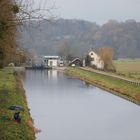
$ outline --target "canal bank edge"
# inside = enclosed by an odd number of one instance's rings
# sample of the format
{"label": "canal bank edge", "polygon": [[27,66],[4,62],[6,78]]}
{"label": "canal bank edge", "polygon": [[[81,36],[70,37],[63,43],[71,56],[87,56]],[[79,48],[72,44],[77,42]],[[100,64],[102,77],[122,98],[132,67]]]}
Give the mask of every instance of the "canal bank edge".
{"label": "canal bank edge", "polygon": [[[0,140],[35,140],[35,135],[34,128],[29,124],[29,120],[32,120],[27,104],[25,93],[21,79],[20,75],[16,73],[15,73],[13,68],[6,68],[4,69],[0,69]],[[18,111],[9,110],[8,107],[12,105],[18,105],[24,107],[24,111],[20,111],[21,119],[21,123],[18,123],[13,120],[13,114]]]}
{"label": "canal bank edge", "polygon": [[69,67],[65,69],[65,73],[71,76],[73,76],[90,84],[100,88],[109,92],[115,95],[125,99],[134,103],[138,105],[140,105],[140,86],[133,85],[124,81],[123,80],[111,77],[99,74],[86,70],[81,69],[77,67]]}

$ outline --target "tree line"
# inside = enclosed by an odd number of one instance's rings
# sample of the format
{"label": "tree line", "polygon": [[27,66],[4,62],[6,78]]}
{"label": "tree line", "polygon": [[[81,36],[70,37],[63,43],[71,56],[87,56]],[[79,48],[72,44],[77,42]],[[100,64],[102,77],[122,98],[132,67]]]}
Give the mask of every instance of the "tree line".
{"label": "tree line", "polygon": [[[85,56],[91,48],[96,49],[103,48],[101,47],[107,46],[113,49],[114,51],[114,57],[115,59],[120,58],[139,58],[140,56],[140,22],[136,22],[135,20],[128,20],[124,22],[120,22],[112,20],[111,20],[104,24],[100,26],[98,24],[90,22],[79,20],[72,20],[61,19],[57,20],[52,24],[46,21],[41,21],[40,24],[40,29],[30,29],[31,34],[23,29],[22,37],[21,41],[25,48],[32,50],[36,50],[36,53],[40,55],[45,55],[50,54],[54,55],[57,54],[61,54],[66,51],[68,57],[70,57],[70,55],[75,56]],[[36,24],[36,21],[34,21],[33,24]]]}

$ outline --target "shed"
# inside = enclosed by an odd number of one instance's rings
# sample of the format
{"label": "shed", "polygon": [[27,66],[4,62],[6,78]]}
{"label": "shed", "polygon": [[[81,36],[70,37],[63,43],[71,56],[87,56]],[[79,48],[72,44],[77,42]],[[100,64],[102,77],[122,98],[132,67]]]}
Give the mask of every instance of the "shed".
{"label": "shed", "polygon": [[69,65],[72,66],[82,66],[83,63],[81,59],[80,58],[76,58],[72,60]]}

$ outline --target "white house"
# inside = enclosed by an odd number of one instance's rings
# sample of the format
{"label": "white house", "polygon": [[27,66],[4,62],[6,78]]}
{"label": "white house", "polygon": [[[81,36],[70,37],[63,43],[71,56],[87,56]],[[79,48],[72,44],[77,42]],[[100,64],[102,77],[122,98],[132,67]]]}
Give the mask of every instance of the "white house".
{"label": "white house", "polygon": [[51,67],[57,67],[58,65],[58,64],[60,57],[58,56],[45,56],[43,57],[45,65]]}
{"label": "white house", "polygon": [[87,54],[89,55],[91,59],[90,64],[92,66],[94,66],[98,69],[103,69],[104,68],[104,64],[103,60],[101,60],[100,56],[96,53],[93,51],[91,51]]}

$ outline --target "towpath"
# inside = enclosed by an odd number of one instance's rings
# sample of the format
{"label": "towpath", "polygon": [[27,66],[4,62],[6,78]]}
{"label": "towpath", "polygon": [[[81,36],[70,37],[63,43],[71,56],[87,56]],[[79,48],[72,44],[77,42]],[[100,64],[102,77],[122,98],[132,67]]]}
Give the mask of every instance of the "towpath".
{"label": "towpath", "polygon": [[134,84],[138,86],[140,86],[140,81],[131,79],[117,75],[110,72],[106,72],[93,69],[94,68],[86,67],[81,67],[81,69],[93,72],[99,74],[111,77],[123,80],[129,83]]}

